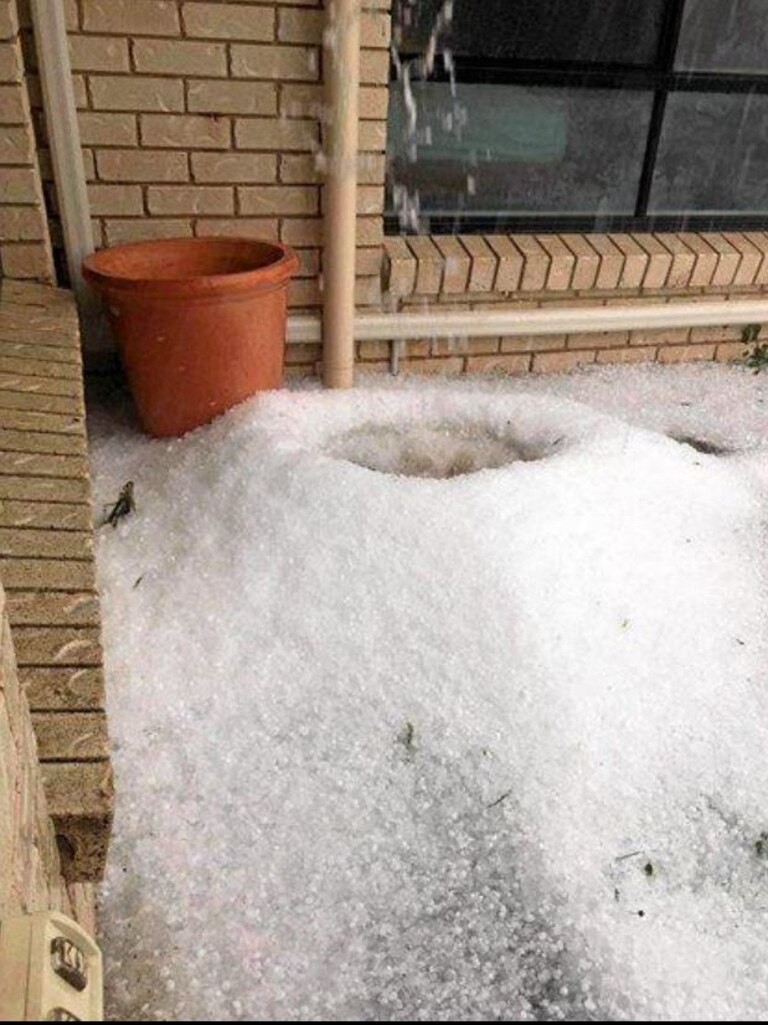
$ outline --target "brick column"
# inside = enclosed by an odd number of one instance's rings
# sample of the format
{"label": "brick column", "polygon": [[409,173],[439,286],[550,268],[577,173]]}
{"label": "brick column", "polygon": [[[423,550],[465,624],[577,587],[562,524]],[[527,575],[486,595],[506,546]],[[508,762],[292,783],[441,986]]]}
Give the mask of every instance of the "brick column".
{"label": "brick column", "polygon": [[24,66],[20,42],[18,14],[16,0],[0,0],[0,271],[5,278],[22,278],[52,281],[54,276],[49,232],[42,191]]}

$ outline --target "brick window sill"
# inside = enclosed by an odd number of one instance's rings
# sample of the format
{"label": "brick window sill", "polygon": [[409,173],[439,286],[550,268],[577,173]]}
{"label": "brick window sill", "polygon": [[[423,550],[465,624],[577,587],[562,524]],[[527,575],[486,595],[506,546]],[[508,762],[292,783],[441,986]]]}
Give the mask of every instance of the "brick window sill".
{"label": "brick window sill", "polygon": [[616,234],[543,234],[411,236],[389,236],[384,241],[383,281],[385,292],[393,299],[448,296],[470,298],[484,293],[500,296],[534,293],[601,293],[623,291],[648,292],[732,288],[759,288],[768,286],[768,232],[739,232]]}

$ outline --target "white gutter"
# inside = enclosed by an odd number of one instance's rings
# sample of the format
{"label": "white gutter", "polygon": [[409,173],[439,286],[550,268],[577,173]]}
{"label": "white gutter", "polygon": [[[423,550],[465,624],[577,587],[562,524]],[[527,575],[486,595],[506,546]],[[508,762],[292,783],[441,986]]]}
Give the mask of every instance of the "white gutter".
{"label": "white gutter", "polygon": [[[622,305],[528,310],[502,309],[447,312],[438,308],[431,312],[407,313],[358,313],[354,320],[354,339],[358,341],[370,340],[399,341],[408,339],[481,337],[581,333],[628,330],[656,330],[691,327],[706,327],[768,323],[768,300],[657,303],[644,305]],[[320,318],[308,316],[289,317],[287,339],[289,343],[320,342],[322,338]]]}
{"label": "white gutter", "polygon": [[42,89],[45,115],[70,280],[78,299],[91,294],[82,277],[81,265],[84,257],[94,251],[94,243],[70,63],[63,3],[46,0],[31,0],[31,10]]}
{"label": "white gutter", "polygon": [[94,240],[71,70],[63,3],[49,0],[31,0],[31,10],[43,98],[44,109],[70,284],[77,301],[84,346],[91,351],[112,349],[112,344],[104,312],[96,295],[85,283],[82,273],[82,259],[94,251]]}
{"label": "white gutter", "polygon": [[324,128],[324,145],[327,164],[323,196],[324,220],[323,279],[324,304],[323,313],[323,383],[330,388],[344,388],[352,386],[354,370],[355,274],[356,244],[356,199],[358,144],[358,113],[360,50],[360,0],[328,0],[328,12],[324,40],[323,61],[327,118]]}

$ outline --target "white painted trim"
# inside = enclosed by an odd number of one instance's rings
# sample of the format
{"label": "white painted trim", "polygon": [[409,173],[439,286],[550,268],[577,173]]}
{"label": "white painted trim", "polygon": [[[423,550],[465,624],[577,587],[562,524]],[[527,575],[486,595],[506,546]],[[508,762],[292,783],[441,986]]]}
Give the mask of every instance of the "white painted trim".
{"label": "white painted trim", "polygon": [[[626,330],[658,330],[678,328],[768,323],[768,301],[760,299],[708,302],[684,302],[568,308],[562,307],[518,311],[513,308],[448,312],[437,308],[431,312],[407,313],[357,313],[354,322],[354,340],[379,340],[392,341],[406,339],[480,337],[574,333],[591,333]],[[289,343],[319,343],[322,338],[320,317],[289,316],[287,339]]]}

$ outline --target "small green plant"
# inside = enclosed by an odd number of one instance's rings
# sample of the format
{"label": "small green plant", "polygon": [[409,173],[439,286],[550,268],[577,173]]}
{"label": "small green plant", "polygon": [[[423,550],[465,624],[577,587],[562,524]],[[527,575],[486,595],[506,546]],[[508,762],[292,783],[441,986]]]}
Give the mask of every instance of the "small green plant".
{"label": "small green plant", "polygon": [[758,343],[758,339],[762,325],[758,324],[749,324],[744,326],[741,333],[741,341],[748,347],[744,354],[744,364],[757,374],[768,366],[768,343]]}

